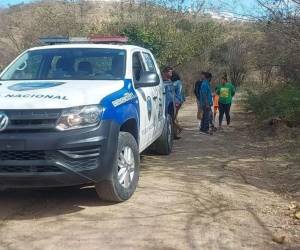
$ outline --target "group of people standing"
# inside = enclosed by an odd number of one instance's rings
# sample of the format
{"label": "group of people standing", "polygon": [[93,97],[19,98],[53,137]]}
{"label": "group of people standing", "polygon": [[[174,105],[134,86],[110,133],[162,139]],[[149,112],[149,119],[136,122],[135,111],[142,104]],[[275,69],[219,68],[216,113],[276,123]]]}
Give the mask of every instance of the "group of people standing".
{"label": "group of people standing", "polygon": [[[230,110],[233,96],[235,95],[235,88],[233,84],[229,82],[225,74],[218,85],[216,81],[212,81],[213,77],[210,72],[201,72],[199,80],[195,84],[194,91],[197,101],[197,119],[200,120],[200,133],[205,134],[211,134],[218,129],[215,126],[215,121],[217,113],[219,112],[219,129],[222,129],[222,125],[224,116],[225,115],[228,127],[231,121],[230,114]],[[180,109],[185,101],[185,96],[183,84],[179,75],[172,67],[166,67],[162,72],[164,82],[173,85],[175,102],[174,106],[175,110],[174,121],[175,139],[180,139],[179,135],[183,130],[178,121],[178,114]],[[212,92],[212,85],[214,86],[214,90]]]}
{"label": "group of people standing", "polygon": [[[229,126],[231,121],[230,114],[230,110],[232,102],[232,99],[235,94],[235,88],[232,83],[229,82],[225,74],[221,79],[221,83],[216,85],[216,81],[212,82],[213,75],[209,72],[201,72],[200,80],[195,83],[194,92],[197,99],[197,106],[198,110],[197,115],[197,119],[201,120],[200,127],[200,133],[205,134],[211,134],[217,129],[214,124],[216,117],[217,112],[219,111],[219,129],[222,129],[222,126],[224,115],[226,116],[227,125]],[[212,91],[212,84],[214,84],[214,91]],[[213,106],[213,111],[211,110]]]}

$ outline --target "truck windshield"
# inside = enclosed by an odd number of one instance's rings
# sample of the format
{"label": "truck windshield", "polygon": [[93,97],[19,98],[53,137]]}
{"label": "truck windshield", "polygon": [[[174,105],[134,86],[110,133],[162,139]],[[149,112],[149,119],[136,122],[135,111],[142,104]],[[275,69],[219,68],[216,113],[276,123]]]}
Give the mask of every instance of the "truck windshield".
{"label": "truck windshield", "polygon": [[52,49],[44,49],[28,51],[19,57],[1,76],[1,80],[117,80],[124,79],[125,71],[125,65],[126,51],[117,49],[87,48],[54,48]]}

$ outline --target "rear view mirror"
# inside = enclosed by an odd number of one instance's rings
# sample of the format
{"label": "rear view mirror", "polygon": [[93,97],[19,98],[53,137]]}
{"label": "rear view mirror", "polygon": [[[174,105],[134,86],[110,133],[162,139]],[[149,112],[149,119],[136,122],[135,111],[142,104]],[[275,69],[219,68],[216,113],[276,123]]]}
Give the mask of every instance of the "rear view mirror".
{"label": "rear view mirror", "polygon": [[144,87],[150,87],[159,85],[160,81],[160,79],[157,73],[153,72],[143,72],[142,74],[141,72],[140,79],[135,83],[135,87],[137,88]]}

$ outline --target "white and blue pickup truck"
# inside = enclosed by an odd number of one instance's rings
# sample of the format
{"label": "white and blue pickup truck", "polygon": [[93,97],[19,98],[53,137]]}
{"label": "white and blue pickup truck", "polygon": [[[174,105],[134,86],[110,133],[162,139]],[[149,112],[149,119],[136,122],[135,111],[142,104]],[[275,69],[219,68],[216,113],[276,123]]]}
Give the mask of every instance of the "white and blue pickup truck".
{"label": "white and blue pickup truck", "polygon": [[164,83],[155,59],[149,50],[136,46],[121,44],[87,43],[83,42],[71,43],[65,41],[60,44],[54,44],[29,49],[16,58],[0,75],[0,188],[39,188],[93,184],[101,199],[118,202],[127,200],[132,196],[138,184],[140,169],[140,153],[150,147],[160,154],[168,154],[172,152],[174,106],[172,92]]}

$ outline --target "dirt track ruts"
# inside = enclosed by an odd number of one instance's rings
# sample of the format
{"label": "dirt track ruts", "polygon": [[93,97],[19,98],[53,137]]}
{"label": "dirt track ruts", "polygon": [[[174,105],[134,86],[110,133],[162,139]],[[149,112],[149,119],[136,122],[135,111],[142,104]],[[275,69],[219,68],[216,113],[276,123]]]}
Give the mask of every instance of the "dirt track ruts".
{"label": "dirt track ruts", "polygon": [[[180,119],[185,128],[181,140],[176,141],[173,155],[167,156],[146,155],[142,156],[142,168],[139,186],[136,193],[129,201],[119,204],[111,204],[99,201],[93,188],[64,188],[50,191],[16,190],[0,191],[0,249],[25,250],[54,249],[199,249],[300,249],[300,224],[289,216],[287,207],[292,198],[281,192],[281,182],[297,164],[275,154],[270,154],[262,143],[253,139],[249,133],[247,115],[235,105],[233,112],[233,126],[212,136],[199,135],[195,118],[195,105],[189,101],[182,111]],[[273,242],[272,238],[286,236],[284,245]],[[299,199],[299,190],[293,190],[294,199]]]}

